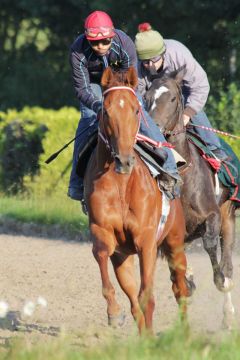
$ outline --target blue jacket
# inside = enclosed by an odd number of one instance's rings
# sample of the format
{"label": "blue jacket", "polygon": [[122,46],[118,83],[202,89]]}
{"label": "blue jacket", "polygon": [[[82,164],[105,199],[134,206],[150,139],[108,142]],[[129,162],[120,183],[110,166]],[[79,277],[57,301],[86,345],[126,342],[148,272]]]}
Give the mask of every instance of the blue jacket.
{"label": "blue jacket", "polygon": [[99,56],[93,51],[84,34],[80,35],[73,43],[70,50],[70,62],[72,69],[72,74],[74,82],[75,91],[78,98],[84,105],[96,112],[101,108],[101,101],[96,97],[91,89],[90,83],[95,83],[100,84],[102,74],[105,68],[109,66],[117,67],[124,70],[129,68],[130,66],[134,66],[137,70],[137,56],[134,43],[125,33],[120,30],[115,30],[115,35],[112,40],[112,44],[107,54],[103,56]]}

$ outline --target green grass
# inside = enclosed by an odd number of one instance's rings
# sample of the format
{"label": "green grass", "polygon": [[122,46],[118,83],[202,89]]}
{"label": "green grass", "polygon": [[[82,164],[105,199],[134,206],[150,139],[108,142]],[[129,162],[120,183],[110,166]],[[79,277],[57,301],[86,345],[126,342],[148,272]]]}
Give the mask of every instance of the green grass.
{"label": "green grass", "polygon": [[37,224],[50,225],[58,225],[68,227],[73,230],[86,230],[88,221],[87,222],[87,217],[82,214],[80,203],[72,200],[65,196],[61,198],[57,197],[40,198],[34,197],[30,198],[12,197],[0,197],[0,217],[8,218],[27,223],[32,222]]}
{"label": "green grass", "polygon": [[202,337],[195,335],[185,334],[179,329],[175,329],[162,334],[156,338],[130,337],[126,340],[110,340],[99,346],[85,348],[76,342],[72,343],[70,339],[59,339],[48,342],[44,342],[33,345],[20,340],[10,343],[10,347],[5,350],[0,352],[0,359],[38,360],[42,359],[55,360],[78,360],[82,359],[101,360],[157,360],[161,359],[172,360],[201,360],[205,359],[210,360],[235,360],[239,359],[240,349],[240,337],[239,333],[234,333],[226,335],[220,339],[211,339],[206,335]]}

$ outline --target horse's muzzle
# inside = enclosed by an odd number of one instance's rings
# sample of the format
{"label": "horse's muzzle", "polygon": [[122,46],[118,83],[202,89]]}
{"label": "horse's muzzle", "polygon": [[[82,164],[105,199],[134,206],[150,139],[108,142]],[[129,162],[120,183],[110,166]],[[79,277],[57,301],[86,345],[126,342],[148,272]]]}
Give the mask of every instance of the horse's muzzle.
{"label": "horse's muzzle", "polygon": [[131,155],[125,156],[117,155],[116,154],[114,158],[115,162],[115,170],[117,173],[124,174],[130,174],[132,170],[135,163],[135,156]]}

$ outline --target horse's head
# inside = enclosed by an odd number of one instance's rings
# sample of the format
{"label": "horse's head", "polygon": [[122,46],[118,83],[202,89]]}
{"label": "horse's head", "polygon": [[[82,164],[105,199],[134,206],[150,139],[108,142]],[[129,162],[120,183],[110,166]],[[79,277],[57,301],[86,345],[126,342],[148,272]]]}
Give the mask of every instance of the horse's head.
{"label": "horse's head", "polygon": [[181,121],[183,106],[182,102],[181,85],[186,70],[184,66],[173,72],[166,74],[156,74],[152,76],[152,84],[146,95],[146,106],[148,111],[150,115],[155,121],[162,131],[167,130],[173,130],[177,124]]}
{"label": "horse's head", "polygon": [[102,77],[101,84],[103,88],[104,103],[103,110],[103,115],[100,120],[100,130],[104,135],[108,142],[115,161],[115,170],[119,173],[130,173],[134,165],[134,152],[133,148],[135,141],[135,137],[138,131],[139,125],[139,119],[138,114],[140,106],[134,90],[138,84],[137,75],[135,70],[132,66],[126,72],[115,72],[109,66],[104,72]]}

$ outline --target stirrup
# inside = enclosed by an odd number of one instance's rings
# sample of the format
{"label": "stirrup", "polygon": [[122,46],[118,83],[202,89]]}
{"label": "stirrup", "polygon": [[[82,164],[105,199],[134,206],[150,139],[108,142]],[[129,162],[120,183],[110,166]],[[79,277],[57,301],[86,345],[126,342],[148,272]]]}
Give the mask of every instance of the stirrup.
{"label": "stirrup", "polygon": [[161,189],[165,192],[168,198],[172,200],[173,199],[177,197],[180,197],[180,187],[183,183],[182,179],[181,178],[178,174],[174,175],[170,174],[166,172],[163,172],[159,177],[159,185]]}

